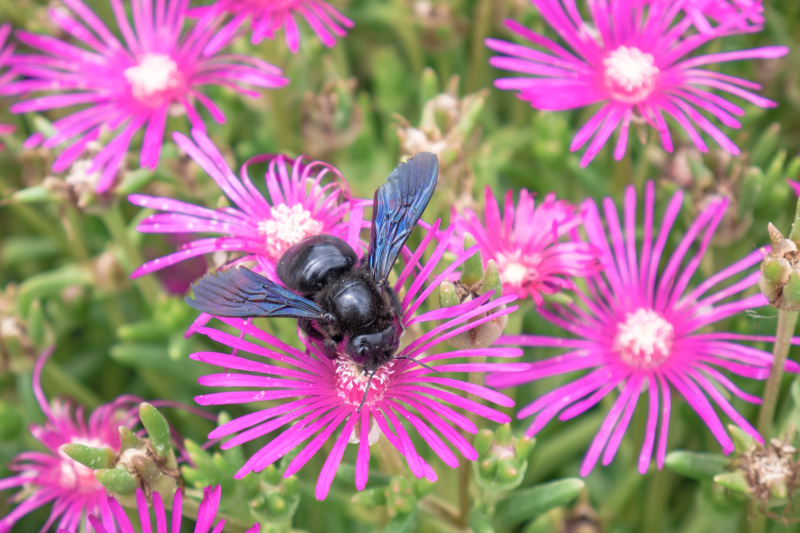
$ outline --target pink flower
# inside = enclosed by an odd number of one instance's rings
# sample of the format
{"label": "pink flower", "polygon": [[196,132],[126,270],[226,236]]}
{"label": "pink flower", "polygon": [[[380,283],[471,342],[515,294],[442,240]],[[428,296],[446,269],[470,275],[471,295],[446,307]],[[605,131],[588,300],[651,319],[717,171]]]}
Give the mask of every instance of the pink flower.
{"label": "pink flower", "polygon": [[525,189],[520,189],[518,205],[514,207],[512,190],[506,194],[503,216],[491,189],[488,185],[485,189],[485,223],[470,209],[465,210],[464,216],[453,213],[453,221],[457,233],[463,238],[465,232],[472,234],[480,246],[481,255],[485,265],[490,259],[497,263],[505,294],[513,293],[524,299],[529,295],[540,306],[543,302],[542,294],[553,294],[563,288],[574,288],[567,276],[581,277],[596,273],[600,270],[599,250],[587,243],[577,240],[577,236],[565,242],[558,242],[561,236],[575,233],[582,220],[582,214],[576,213],[576,209],[566,201],[555,199],[555,194],[548,194],[539,206],[535,208],[534,197]]}
{"label": "pink flower", "polygon": [[[208,533],[211,529],[217,513],[221,497],[221,486],[203,488],[203,498],[198,510],[194,533]],[[137,489],[136,500],[142,533],[153,533],[147,499],[141,489]],[[113,518],[123,532],[134,531],[133,527],[123,508],[113,497],[109,497],[107,501],[108,506],[113,514]],[[155,533],[168,533],[166,512],[162,498],[158,492],[154,492],[152,502],[156,519],[156,526]],[[181,530],[183,497],[181,490],[176,490],[173,500],[171,527],[170,531],[177,533]],[[100,521],[96,516],[89,516],[89,521],[97,533],[109,533],[117,530],[113,528],[113,522]],[[213,533],[221,533],[225,522],[223,518],[214,528]],[[248,529],[246,533],[258,533],[261,525],[255,524],[252,528]]]}
{"label": "pink flower", "polygon": [[229,14],[233,17],[206,46],[205,54],[213,54],[222,47],[239,32],[244,23],[249,19],[252,29],[251,42],[258,45],[264,38],[274,39],[277,31],[283,27],[287,46],[295,54],[299,49],[300,33],[294,15],[302,16],[326,47],[333,47],[336,42],[335,36],[342,37],[346,36],[346,29],[354,26],[353,22],[338,11],[327,2],[320,0],[219,0],[211,6],[190,9],[190,14],[202,16],[210,15]]}
{"label": "pink flower", "polygon": [[668,16],[671,20],[677,10],[682,10],[698,31],[704,34],[710,34],[715,32],[711,22],[716,22],[720,28],[728,30],[734,29],[744,31],[760,31],[765,21],[762,0],[690,0],[665,2],[665,0],[641,0],[642,5],[652,4],[658,2],[665,4],[670,3]]}
{"label": "pink flower", "polygon": [[[80,156],[89,142],[95,140],[103,130],[116,131],[114,138],[95,155],[89,173],[103,171],[96,190],[103,193],[112,185],[116,173],[124,163],[131,140],[138,130],[145,128],[139,165],[153,170],[158,164],[168,115],[178,110],[185,111],[193,127],[203,131],[204,125],[194,103],[199,100],[217,122],[224,123],[224,114],[199,88],[205,85],[220,85],[254,98],[260,94],[246,86],[277,88],[289,83],[279,69],[257,58],[241,55],[217,55],[203,58],[202,49],[217,32],[219,19],[202,18],[189,31],[183,32],[187,0],[158,1],[154,13],[152,0],[134,0],[133,5],[134,30],[130,26],[122,0],[110,0],[124,41],[123,45],[97,16],[80,0],[64,0],[80,22],[64,9],[50,9],[51,20],[85,46],[80,47],[49,36],[17,31],[18,40],[42,51],[42,55],[16,55],[11,59],[12,71],[29,78],[8,84],[0,90],[1,94],[26,94],[32,91],[43,91],[56,93],[20,102],[10,107],[13,113],[34,112],[86,104],[84,108],[53,123],[56,133],[44,141],[43,146],[52,147],[68,142],[73,142],[54,160],[53,171],[63,171]],[[37,146],[43,139],[42,134],[35,134],[24,143],[26,147]]]}
{"label": "pink flower", "polygon": [[[518,357],[522,351],[511,348],[494,348],[442,351],[436,347],[445,340],[516,309],[504,306],[517,298],[513,294],[490,301],[491,293],[457,306],[416,313],[428,296],[470,256],[477,252],[477,245],[459,255],[457,259],[426,285],[445,252],[454,229],[445,232],[446,239],[438,244],[427,263],[421,264],[420,259],[439,228],[438,220],[405,265],[394,286],[402,296],[402,326],[430,324],[431,329],[399,351],[393,360],[381,367],[370,381],[367,375],[347,357],[328,359],[317,341],[300,337],[306,351],[295,349],[241,319],[220,318],[223,323],[240,330],[242,337],[211,328],[202,328],[197,331],[239,352],[248,352],[258,357],[258,361],[226,353],[204,352],[192,354],[193,359],[224,368],[225,373],[204,376],[199,381],[202,385],[216,387],[252,387],[257,390],[214,393],[196,397],[200,405],[225,405],[258,401],[289,400],[272,407],[243,416],[221,426],[210,434],[210,438],[218,438],[240,432],[221,446],[228,449],[276,431],[281,431],[269,444],[253,455],[235,477],[240,478],[252,471],[260,471],[311,438],[286,469],[285,477],[294,474],[316,453],[338,428],[342,428],[323,467],[317,483],[316,498],[325,499],[348,442],[358,444],[355,479],[358,490],[364,489],[368,478],[370,447],[378,438],[384,438],[404,456],[414,476],[436,480],[436,474],[418,453],[401,420],[408,423],[447,465],[455,468],[459,460],[444,441],[449,441],[467,460],[475,460],[478,454],[458,430],[476,434],[477,428],[469,419],[446,404],[461,408],[498,423],[509,421],[505,414],[448,390],[463,391],[505,407],[514,406],[510,398],[480,386],[441,374],[447,372],[509,372],[528,368],[527,364],[473,363],[450,362],[436,366],[437,373],[401,357],[413,358],[427,366],[439,361],[478,356],[497,357]],[[347,240],[360,256],[358,236],[361,225],[356,215]],[[358,410],[368,386],[369,391],[363,407]],[[245,341],[244,334],[252,337],[256,342]],[[445,437],[443,441],[432,428]]]}
{"label": "pink flower", "polygon": [[[11,31],[11,23],[0,24],[0,70],[7,64],[15,49],[14,44],[6,44]],[[14,133],[15,129],[15,125],[0,123],[0,135],[8,135]],[[7,84],[16,75],[12,72],[7,72],[0,76],[0,88]],[[0,142],[0,151],[5,147]]]}
{"label": "pink flower", "polygon": [[[174,140],[199,165],[205,170],[236,207],[210,209],[171,199],[137,194],[128,197],[134,205],[162,210],[166,212],[148,216],[137,226],[138,231],[149,233],[191,233],[198,232],[217,233],[223,236],[199,239],[184,244],[178,252],[143,264],[132,273],[132,278],[148,274],[192,257],[219,251],[240,252],[246,254],[234,262],[255,261],[259,264],[255,270],[276,281],[275,266],[285,251],[294,244],[309,236],[324,233],[346,236],[349,225],[341,220],[350,210],[349,187],[339,171],[327,163],[307,160],[303,157],[292,159],[281,155],[265,154],[251,158],[242,165],[240,178],[235,175],[213,143],[202,131],[192,130],[194,143],[181,133],[173,133]],[[270,200],[266,199],[252,183],[248,174],[249,165],[269,162],[265,178]]]}
{"label": "pink flower", "polygon": [[544,18],[572,50],[568,50],[551,40],[512,21],[505,22],[508,28],[540,49],[535,49],[495,39],[487,39],[486,46],[505,55],[491,58],[490,62],[495,68],[527,74],[533,77],[501,78],[494,83],[500,89],[517,90],[521,99],[529,101],[535,109],[554,111],[573,109],[603,103],[602,107],[576,134],[571,145],[572,152],[578,150],[591,140],[581,159],[581,166],[588,165],[618,128],[620,132],[614,151],[614,158],[619,160],[625,155],[630,124],[635,114],[659,131],[665,151],[673,151],[673,142],[663,113],[670,115],[685,131],[700,151],[707,152],[706,144],[695,125],[712,138],[724,149],[737,156],[740,149],[716,126],[698,110],[706,111],[727,127],[740,128],[741,124],[733,116],[744,116],[745,110],[708,89],[717,89],[763,108],[775,107],[777,103],[750,92],[762,88],[758,84],[714,71],[697,68],[704,65],[749,59],[779,58],[789,53],[786,46],[774,46],[682,58],[699,47],[732,31],[719,29],[707,34],[686,34],[693,22],[691,17],[685,17],[672,25],[677,12],[672,1],[653,2],[647,11],[634,7],[633,0],[619,0],[610,8],[607,0],[587,2],[592,21],[588,23],[581,18],[573,3],[560,0],[532,0]]}
{"label": "pink flower", "polygon": [[792,179],[787,179],[787,182],[795,193],[796,195],[800,196],[800,182],[797,181]]}
{"label": "pink flower", "polygon": [[[560,420],[572,419],[594,406],[615,389],[621,391],[591,445],[581,468],[581,475],[588,475],[602,455],[604,466],[612,462],[641,395],[648,395],[649,410],[638,470],[644,474],[650,466],[660,411],[661,421],[656,458],[658,467],[663,468],[671,407],[670,385],[683,397],[707,425],[727,455],[734,446],[709,399],[737,425],[762,443],[761,435],[733,408],[721,390],[752,403],[761,403],[759,398],[744,392],[719,370],[762,381],[769,376],[773,356],[768,352],[744,345],[739,342],[774,342],[774,337],[709,331],[711,325],[752,308],[766,305],[766,298],[759,293],[744,297],[740,294],[756,285],[761,273],[750,268],[761,262],[763,250],[757,250],[699,283],[694,289],[688,287],[727,208],[727,199],[713,200],[690,226],[663,269],[659,269],[670,232],[683,204],[683,192],[675,193],[667,206],[655,244],[653,226],[655,189],[652,182],[646,186],[642,243],[638,253],[636,247],[636,190],[631,186],[626,191],[622,227],[612,200],[607,197],[603,203],[609,240],[594,201],[586,201],[587,215],[584,224],[590,241],[603,251],[604,271],[587,279],[587,289],[577,291],[578,304],[538,310],[545,319],[571,333],[573,338],[526,335],[500,337],[498,344],[566,348],[565,354],[533,363],[531,369],[511,375],[488,375],[487,383],[498,388],[516,386],[551,376],[589,370],[585,375],[546,394],[518,412],[519,419],[537,414],[526,434],[534,435],[558,414]],[[789,360],[786,371],[800,372],[800,365]],[[692,246],[697,250],[682,266]]]}
{"label": "pink flower", "polygon": [[33,425],[30,429],[32,435],[49,451],[20,453],[8,467],[17,475],[0,480],[0,490],[23,486],[22,494],[28,494],[11,513],[0,520],[0,533],[7,533],[21,517],[42,506],[52,502],[53,506],[48,520],[42,531],[48,530],[55,521],[59,520],[58,528],[75,533],[83,520],[81,531],[85,529],[85,513],[91,513],[101,516],[104,524],[111,524],[110,531],[116,531],[113,527],[111,510],[108,504],[106,490],[95,478],[92,470],[76,462],[64,454],[60,449],[63,444],[76,443],[94,447],[107,447],[116,452],[120,448],[119,426],[132,427],[139,420],[130,409],[135,402],[133,397],[123,396],[111,403],[102,405],[93,411],[87,421],[84,417],[84,408],[80,406],[73,412],[70,404],[54,399],[51,410],[42,390],[40,380],[43,367],[53,349],[43,354],[36,363],[33,378],[33,391],[47,420],[43,426]]}

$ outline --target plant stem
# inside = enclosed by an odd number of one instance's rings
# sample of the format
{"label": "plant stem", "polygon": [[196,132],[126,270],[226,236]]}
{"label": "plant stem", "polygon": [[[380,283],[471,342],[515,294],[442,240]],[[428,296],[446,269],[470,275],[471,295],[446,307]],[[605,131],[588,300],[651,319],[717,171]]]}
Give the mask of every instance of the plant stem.
{"label": "plant stem", "polygon": [[488,68],[488,64],[486,57],[488,54],[488,50],[485,45],[484,41],[489,32],[492,19],[492,10],[493,4],[492,0],[478,0],[474,9],[470,65],[466,85],[466,92],[475,91],[482,87],[485,79]]}
{"label": "plant stem", "polygon": [[762,404],[760,409],[757,426],[759,433],[766,439],[770,432],[776,408],[785,366],[799,314],[797,311],[791,311],[779,310],[775,344],[773,350],[773,361],[769,377],[766,386]]}
{"label": "plant stem", "polygon": [[384,472],[392,476],[401,475],[405,473],[406,469],[404,461],[400,454],[388,440],[388,439],[382,436],[378,440],[376,444],[381,465]]}
{"label": "plant stem", "polygon": [[[126,224],[118,204],[115,203],[106,211],[102,214],[102,219],[113,240],[119,245],[123,255],[125,264],[122,265],[128,275],[145,261],[138,250],[129,239]],[[155,304],[160,293],[160,289],[157,283],[150,275],[138,278],[134,282],[144,298],[151,307]]]}
{"label": "plant stem", "polygon": [[84,227],[79,213],[75,208],[70,205],[65,205],[65,216],[71,230],[68,235],[68,239],[71,245],[71,249],[75,259],[82,261],[89,258],[89,252],[84,237]]}

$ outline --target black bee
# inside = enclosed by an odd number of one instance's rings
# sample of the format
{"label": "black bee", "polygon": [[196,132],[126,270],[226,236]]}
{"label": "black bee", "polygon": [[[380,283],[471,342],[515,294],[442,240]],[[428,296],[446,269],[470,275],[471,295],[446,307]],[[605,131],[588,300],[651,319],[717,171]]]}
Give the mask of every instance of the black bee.
{"label": "black bee", "polygon": [[372,376],[378,368],[395,357],[402,331],[400,299],[387,280],[397,257],[430,200],[436,186],[438,174],[438,160],[435,154],[422,152],[397,167],[374,195],[371,237],[368,254],[360,262],[350,246],[342,239],[327,234],[309,237],[289,248],[277,263],[277,274],[285,288],[246,268],[233,268],[203,277],[194,288],[195,299],[186,298],[186,302],[196,309],[216,316],[237,317],[297,317],[300,328],[309,336],[321,340],[326,355],[333,359],[340,350]]}

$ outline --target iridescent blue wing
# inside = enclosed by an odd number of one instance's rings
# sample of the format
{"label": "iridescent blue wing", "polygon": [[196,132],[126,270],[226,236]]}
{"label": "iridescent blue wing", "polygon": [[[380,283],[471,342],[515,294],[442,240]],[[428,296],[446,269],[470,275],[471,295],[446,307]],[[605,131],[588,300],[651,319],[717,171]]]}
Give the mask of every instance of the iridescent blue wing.
{"label": "iridescent blue wing", "polygon": [[367,261],[370,272],[376,280],[381,281],[387,279],[396,259],[429,202],[436,186],[438,175],[438,158],[434,153],[421,152],[398,166],[389,176],[386,181],[375,193],[373,207],[372,232]]}
{"label": "iridescent blue wing", "polygon": [[194,287],[195,299],[185,298],[186,303],[196,309],[216,316],[233,317],[281,317],[322,319],[324,311],[313,302],[246,268],[240,267],[217,272],[217,275],[209,274],[203,277]]}

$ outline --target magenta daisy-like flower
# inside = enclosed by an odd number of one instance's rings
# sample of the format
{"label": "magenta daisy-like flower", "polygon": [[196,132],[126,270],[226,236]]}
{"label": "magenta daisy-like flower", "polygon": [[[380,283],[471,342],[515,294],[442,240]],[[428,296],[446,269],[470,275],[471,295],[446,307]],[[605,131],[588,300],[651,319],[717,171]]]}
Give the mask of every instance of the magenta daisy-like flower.
{"label": "magenta daisy-like flower", "polygon": [[573,109],[599,103],[604,104],[576,134],[571,144],[571,150],[576,151],[589,144],[581,159],[581,166],[587,166],[604,146],[616,129],[620,132],[614,151],[614,158],[620,160],[626,152],[630,123],[635,118],[644,120],[659,132],[665,150],[672,152],[673,142],[664,114],[671,116],[683,129],[700,151],[706,152],[708,148],[696,125],[723,148],[736,156],[740,150],[703,112],[732,128],[740,128],[742,124],[734,117],[746,114],[742,108],[711,90],[716,89],[763,108],[776,107],[776,103],[751,92],[762,88],[758,84],[698,66],[750,59],[768,59],[781,57],[789,53],[786,46],[775,46],[686,57],[699,47],[723,35],[726,31],[714,31],[710,33],[686,34],[693,21],[692,17],[683,17],[673,24],[678,12],[672,1],[654,2],[645,10],[635,7],[633,0],[621,0],[610,6],[607,0],[587,2],[592,21],[588,23],[582,19],[573,2],[558,0],[532,0],[548,23],[563,40],[569,49],[510,20],[505,23],[511,31],[534,44],[537,49],[489,38],[485,45],[504,55],[491,58],[490,63],[498,69],[522,73],[530,76],[498,79],[494,83],[499,89],[516,90],[520,98],[529,102],[536,109],[555,111]]}
{"label": "magenta daisy-like flower", "polygon": [[[183,496],[181,490],[176,490],[173,500],[171,515],[171,530],[167,526],[168,522],[162,497],[158,492],[153,492],[152,505],[155,515],[155,530],[153,530],[148,502],[142,490],[137,488],[136,498],[137,508],[142,533],[177,533],[181,531]],[[203,488],[203,498],[199,506],[194,533],[222,533],[226,520],[220,520],[212,531],[212,527],[217,513],[221,497],[221,486]],[[115,521],[119,526],[119,530],[123,532],[130,532],[135,531],[125,511],[115,498],[109,496],[107,503]],[[94,516],[89,516],[89,521],[97,533],[111,533],[117,530],[108,528],[109,523]],[[252,528],[248,529],[246,533],[258,533],[261,525],[255,524]]]}
{"label": "magenta daisy-like flower", "polygon": [[[759,31],[765,22],[763,5],[761,0],[690,0],[676,1],[672,0],[667,17],[671,20],[677,10],[682,10],[699,32],[706,34],[714,33],[714,23],[723,30]],[[667,4],[664,0],[640,0],[642,5],[658,3]]]}
{"label": "magenta daisy-like flower", "polygon": [[[567,276],[583,277],[598,272],[601,267],[598,259],[599,251],[590,244],[578,240],[575,233],[582,220],[582,215],[568,202],[556,199],[554,194],[548,194],[539,206],[535,206],[534,196],[524,189],[520,189],[518,204],[514,206],[512,191],[508,192],[505,199],[505,208],[502,214],[490,187],[485,188],[485,223],[470,209],[465,210],[464,215],[453,214],[453,221],[457,233],[463,237],[465,232],[472,234],[479,245],[484,263],[494,260],[498,266],[505,294],[514,293],[521,298],[532,297],[538,306],[543,303],[542,294],[553,294],[561,289],[574,287]],[[563,235],[572,235],[568,241],[560,242]]]}
{"label": "magenta daisy-like flower", "polygon": [[286,43],[291,52],[295,53],[299,51],[300,33],[295,17],[300,16],[305,20],[325,46],[332,47],[336,44],[336,37],[345,37],[347,29],[354,27],[354,23],[325,1],[319,0],[219,0],[212,5],[190,9],[190,13],[201,16],[227,14],[233,17],[206,46],[205,54],[213,54],[237,34],[249,18],[252,30],[251,43],[258,44],[265,38],[273,40],[280,29],[284,30]]}
{"label": "magenta daisy-like flower", "polygon": [[[664,463],[671,406],[671,388],[681,394],[709,428],[727,455],[735,448],[713,405],[760,442],[764,441],[747,420],[736,411],[726,397],[726,393],[756,404],[762,400],[739,389],[722,371],[762,381],[769,376],[773,355],[741,342],[774,342],[774,337],[710,331],[709,326],[744,311],[768,304],[763,294],[740,295],[757,284],[761,272],[750,269],[762,261],[764,250],[757,250],[692,287],[688,287],[725,212],[728,200],[713,200],[692,223],[661,270],[660,266],[670,232],[683,204],[683,192],[675,193],[666,208],[660,231],[654,241],[654,186],[649,182],[645,194],[642,245],[637,251],[636,192],[632,186],[626,190],[622,226],[613,202],[608,197],[603,201],[608,237],[594,201],[589,200],[584,224],[590,241],[603,251],[604,272],[587,278],[587,288],[576,292],[579,304],[538,309],[544,318],[574,335],[570,338],[527,335],[501,337],[497,344],[566,348],[566,354],[533,363],[529,370],[510,375],[498,374],[488,376],[487,383],[501,389],[556,375],[588,370],[583,376],[548,393],[519,411],[518,418],[536,415],[526,434],[533,436],[558,414],[561,421],[573,418],[589,409],[614,390],[620,392],[590,447],[581,468],[581,475],[587,475],[601,457],[604,466],[612,462],[641,396],[648,396],[649,408],[644,440],[639,459],[639,472],[648,471],[661,415],[656,458],[659,469]],[[800,372],[800,365],[789,360],[786,371]]]}
{"label": "magenta daisy-like flower", "polygon": [[[439,228],[438,221],[406,263],[394,286],[402,298],[403,327],[429,325],[433,328],[402,348],[390,362],[379,368],[372,379],[346,356],[328,359],[318,341],[300,336],[306,351],[297,350],[241,319],[219,319],[256,342],[212,328],[202,328],[197,331],[238,351],[255,355],[255,359],[215,352],[194,353],[191,358],[227,369],[225,373],[203,376],[199,381],[202,385],[216,387],[251,387],[256,390],[212,393],[195,398],[200,405],[220,405],[286,399],[278,405],[236,419],[215,429],[208,438],[218,438],[240,432],[221,446],[227,449],[277,431],[271,442],[253,455],[235,477],[262,470],[296,447],[304,446],[289,465],[284,476],[295,474],[340,428],[317,482],[316,498],[325,499],[348,442],[358,444],[355,481],[360,491],[367,483],[370,445],[383,437],[404,456],[414,476],[435,480],[437,475],[417,451],[404,424],[410,425],[445,463],[453,468],[459,464],[447,441],[469,460],[475,460],[478,454],[458,430],[476,434],[478,428],[452,405],[501,424],[509,420],[505,414],[457,394],[464,391],[497,405],[512,407],[514,402],[503,394],[447,375],[468,372],[510,372],[529,368],[525,363],[473,363],[453,361],[467,357],[519,357],[521,350],[513,348],[492,348],[439,351],[441,342],[517,309],[505,306],[517,298],[514,294],[491,300],[491,292],[458,306],[417,313],[424,300],[469,257],[478,251],[476,246],[461,254],[435,278],[432,274],[442,258],[453,230],[447,231],[427,262],[420,265],[420,258]],[[362,224],[355,219],[347,242],[361,255],[358,234]],[[429,365],[446,360],[432,371],[404,357]],[[368,386],[368,395],[358,411]]]}
{"label": "magenta daisy-like flower", "polygon": [[[132,29],[122,0],[112,0],[111,4],[124,43],[120,42],[101,20],[80,0],[64,0],[70,10],[50,9],[50,19],[83,46],[78,46],[53,37],[18,31],[17,36],[22,43],[39,50],[43,54],[18,54],[11,58],[12,72],[28,77],[8,84],[0,90],[0,94],[24,94],[41,91],[53,93],[17,103],[10,108],[13,113],[24,113],[84,105],[82,109],[54,122],[55,134],[43,141],[43,147],[52,147],[72,142],[56,159],[53,166],[54,171],[63,171],[83,153],[87,143],[96,139],[104,129],[115,132],[114,138],[95,155],[89,173],[101,171],[97,192],[107,191],[123,163],[133,136],[144,127],[140,163],[142,167],[153,169],[158,165],[168,115],[184,110],[194,128],[204,130],[204,124],[195,106],[199,101],[217,122],[224,123],[224,113],[199,89],[206,85],[220,85],[251,97],[258,97],[260,93],[247,87],[274,88],[283,86],[288,82],[279,69],[257,58],[242,55],[222,54],[203,57],[203,48],[218,31],[219,19],[203,18],[184,33],[185,12],[189,0],[158,1],[154,11],[152,0],[135,0],[132,5],[134,25]],[[24,143],[26,147],[36,146],[44,140],[42,134],[35,134]]]}
{"label": "magenta daisy-like flower", "polygon": [[[258,266],[255,270],[276,281],[275,265],[286,250],[306,237],[323,233],[344,236],[348,233],[348,224],[341,219],[350,211],[351,204],[348,184],[337,169],[324,162],[310,161],[303,157],[293,159],[280,155],[266,154],[253,157],[242,165],[240,178],[235,175],[210,139],[201,130],[192,130],[194,142],[181,133],[172,135],[175,141],[218,185],[236,207],[210,209],[171,199],[137,194],[128,197],[134,205],[166,211],[146,217],[137,228],[142,233],[215,233],[222,236],[199,239],[183,244],[178,252],[147,262],[133,272],[133,278],[147,274],[199,255],[221,251],[243,253],[242,257],[229,265],[244,261],[256,261]],[[248,172],[250,164],[268,163],[265,179],[270,200],[266,199],[251,181]]]}
{"label": "magenta daisy-like flower", "polygon": [[[6,66],[15,49],[14,44],[6,44],[11,31],[11,23],[0,24],[0,69]],[[0,135],[8,135],[14,133],[15,129],[14,125],[0,123]],[[7,72],[4,74],[0,75],[0,89],[16,75],[13,72]],[[0,151],[5,147],[0,142]]]}
{"label": "magenta daisy-like flower", "polygon": [[24,452],[17,456],[8,467],[17,475],[0,480],[0,491],[15,487],[22,487],[21,494],[27,495],[8,515],[0,519],[0,533],[7,533],[21,517],[44,505],[52,503],[52,509],[48,520],[41,531],[46,531],[58,520],[58,528],[74,533],[79,529],[86,530],[86,513],[92,513],[100,517],[110,531],[114,531],[111,510],[108,504],[106,490],[95,478],[92,470],[68,457],[59,449],[63,444],[74,443],[100,448],[106,447],[116,452],[120,448],[119,426],[132,427],[138,420],[131,408],[135,402],[133,397],[124,396],[111,403],[99,406],[85,420],[83,407],[79,406],[74,413],[70,403],[54,400],[51,408],[41,388],[41,372],[52,351],[47,351],[38,359],[33,376],[33,390],[39,404],[47,419],[43,426],[35,425],[30,427],[31,434],[49,451],[45,452]]}

